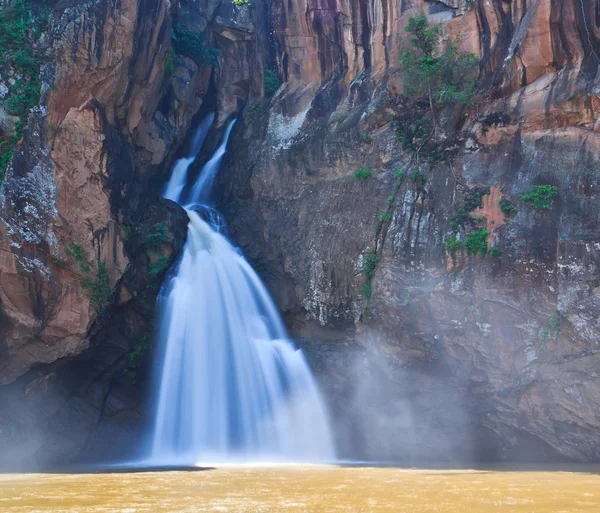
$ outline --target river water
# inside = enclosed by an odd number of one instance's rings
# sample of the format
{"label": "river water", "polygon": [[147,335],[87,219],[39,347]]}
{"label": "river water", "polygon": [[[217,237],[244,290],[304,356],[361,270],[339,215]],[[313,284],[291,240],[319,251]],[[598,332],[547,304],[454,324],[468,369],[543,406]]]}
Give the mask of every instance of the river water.
{"label": "river water", "polygon": [[572,513],[600,511],[600,473],[584,472],[438,470],[413,470],[385,468],[308,466],[289,466],[285,467],[235,467],[196,471],[83,474],[0,474],[0,512],[5,513],[33,513],[37,512],[68,513],[81,512],[160,513],[164,512],[285,513],[377,513],[382,512],[405,513],[488,513]]}

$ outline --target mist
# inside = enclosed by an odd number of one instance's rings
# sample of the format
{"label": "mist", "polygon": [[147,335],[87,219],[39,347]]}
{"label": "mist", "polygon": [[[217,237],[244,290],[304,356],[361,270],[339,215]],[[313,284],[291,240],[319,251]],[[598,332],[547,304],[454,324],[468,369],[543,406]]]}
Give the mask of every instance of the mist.
{"label": "mist", "polygon": [[385,355],[355,345],[330,352],[328,356],[344,363],[326,368],[318,373],[323,392],[330,402],[330,411],[339,456],[341,460],[384,462],[411,465],[429,462],[468,462],[482,458],[479,449],[479,417],[471,412],[463,389],[457,386],[446,376],[422,369],[404,368]]}

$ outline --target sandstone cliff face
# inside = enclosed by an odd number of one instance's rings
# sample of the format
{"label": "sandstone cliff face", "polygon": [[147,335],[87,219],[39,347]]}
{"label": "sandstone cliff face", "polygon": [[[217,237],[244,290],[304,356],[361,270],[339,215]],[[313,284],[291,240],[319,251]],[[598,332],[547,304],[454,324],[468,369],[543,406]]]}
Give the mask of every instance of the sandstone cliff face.
{"label": "sandstone cliff face", "polygon": [[[187,120],[170,125],[156,109],[165,88],[165,68],[169,54],[171,21],[170,4],[160,2],[82,3],[74,8],[57,5],[43,11],[50,21],[37,46],[52,57],[42,70],[42,106],[33,110],[3,182],[0,198],[0,383],[8,385],[35,365],[39,368],[12,387],[3,387],[1,419],[4,463],[26,462],[45,451],[49,459],[75,456],[81,449],[98,421],[114,375],[119,378],[129,352],[136,348],[138,338],[147,332],[157,290],[147,289],[154,254],[174,258],[185,240],[186,215],[168,205],[148,210],[148,203],[156,202],[150,180],[176,140],[182,139],[200,102],[187,115]],[[165,244],[155,248],[144,247],[142,240],[158,226],[165,231]],[[63,365],[71,358],[83,352],[83,361]],[[102,349],[87,349],[101,343]],[[166,269],[161,269],[158,280],[164,276]]]}
{"label": "sandstone cliff face", "polygon": [[[53,57],[43,71],[42,107],[33,112],[2,187],[0,198],[0,378],[0,400],[12,407],[0,412],[0,433],[30,424],[31,457],[44,461],[62,460],[127,442],[143,425],[148,392],[145,368],[138,368],[135,385],[127,360],[147,334],[157,289],[150,272],[157,259],[143,237],[165,221],[170,240],[159,251],[174,259],[184,240],[185,214],[156,198],[168,168],[200,110],[218,110],[218,127],[230,116],[239,117],[221,178],[221,202],[234,236],[272,290],[294,336],[306,350],[333,407],[342,455],[409,459],[528,458],[599,459],[599,400],[600,282],[598,82],[600,43],[596,0],[461,1],[400,0],[255,2],[251,7],[211,1],[171,3],[159,0],[128,0],[118,6],[104,1],[69,7],[55,4],[44,46]],[[406,23],[421,9],[481,59],[482,100],[459,121],[461,132],[452,144],[453,163],[427,163],[397,141],[397,123],[412,122],[397,64]],[[473,218],[490,232],[488,243],[503,250],[498,259],[446,251],[450,219],[475,187],[490,188]],[[170,51],[173,20],[205,37],[220,52],[216,67]],[[96,272],[103,262],[110,276],[109,312],[99,316],[84,282],[90,279],[73,253],[73,244],[82,249]],[[554,184],[560,191],[550,211],[539,213],[518,199],[531,185]],[[284,84],[273,98],[264,98],[263,77],[266,69],[276,69]],[[364,294],[364,265],[374,250],[377,263],[368,306]],[[518,209],[507,219],[498,204],[504,196]],[[352,178],[361,167],[375,171],[367,180]]]}
{"label": "sandstone cliff face", "polygon": [[[296,337],[301,337],[331,396],[340,431],[349,431],[341,449],[349,455],[366,446],[365,455],[438,459],[467,457],[516,458],[562,457],[580,460],[598,460],[598,366],[599,351],[599,227],[597,104],[599,35],[595,2],[541,0],[530,2],[476,2],[468,9],[463,2],[385,2],[275,5],[273,14],[278,61],[287,81],[259,119],[253,118],[235,147],[241,149],[223,177],[224,204],[242,246],[264,271]],[[415,164],[415,155],[401,146],[392,118],[403,119],[402,82],[396,64],[404,25],[422,7],[450,34],[461,34],[464,50],[480,55],[485,99],[464,124],[452,164]],[[449,219],[474,187],[490,187],[477,215],[490,233],[489,242],[503,252],[498,259],[445,250],[445,241],[451,234]],[[540,184],[555,185],[560,193],[549,212],[536,212],[517,197]],[[370,250],[375,250],[378,262],[366,317],[362,270]],[[517,215],[507,218],[498,205],[503,196],[517,206]],[[375,171],[370,179],[354,180],[353,173],[364,167]],[[420,167],[427,183],[410,177]],[[375,418],[388,419],[391,426],[375,426]],[[394,169],[406,173],[400,186]]]}
{"label": "sandstone cliff face", "polygon": [[[158,3],[156,12],[146,11],[146,6],[133,1],[117,9],[109,5],[82,4],[81,9],[54,10],[55,22],[48,32],[54,57],[51,63],[44,107],[30,118],[24,141],[18,146],[12,166],[8,171],[2,191],[1,287],[3,315],[2,342],[4,349],[1,380],[7,384],[37,362],[48,363],[83,350],[88,344],[87,334],[96,316],[87,294],[82,289],[80,271],[64,250],[77,244],[93,263],[106,262],[113,287],[129,263],[124,247],[124,236],[116,213],[127,191],[126,182],[132,178],[134,154],[126,145],[151,122],[163,71],[155,60],[166,61],[166,6]],[[132,34],[137,31],[145,36],[138,44],[148,46],[155,59],[145,59],[135,46]],[[128,73],[144,75],[144,83],[130,85]]]}
{"label": "sandstone cliff face", "polygon": [[[99,457],[131,448],[131,437],[144,415],[144,398],[148,396],[145,361],[151,342],[155,299],[170,263],[174,261],[185,239],[187,217],[181,208],[157,197],[170,164],[202,107],[205,113],[217,109],[216,105],[202,106],[207,93],[218,101],[221,123],[239,107],[237,97],[247,98],[251,83],[259,96],[263,80],[248,64],[263,66],[257,46],[267,34],[256,36],[248,9],[221,3],[177,3],[136,0],[124,3],[86,2],[71,6],[62,3],[40,6],[27,4],[28,22],[26,39],[39,55],[45,55],[40,73],[41,91],[40,106],[33,109],[2,183],[0,195],[0,365],[0,386],[0,437],[5,463],[66,461],[96,450]],[[203,47],[177,53],[172,44],[174,18],[185,33],[206,34]],[[7,92],[19,77],[19,70],[9,66],[2,70]],[[203,54],[218,46],[220,68]],[[5,124],[0,131],[1,141],[11,136]],[[219,80],[218,91],[210,83]]]}
{"label": "sandstone cliff face", "polygon": [[[36,45],[52,56],[42,69],[42,106],[29,116],[29,122],[5,178],[1,194],[1,241],[0,295],[3,315],[0,330],[0,382],[9,383],[37,362],[49,363],[87,348],[90,330],[98,315],[80,281],[86,276],[71,250],[75,244],[95,271],[102,262],[109,270],[111,287],[121,288],[121,277],[132,261],[125,247],[148,201],[155,203],[164,163],[169,160],[184,138],[208,88],[211,66],[201,68],[189,57],[170,55],[173,7],[166,1],[131,1],[117,6],[106,2],[81,4],[74,8],[57,5],[35,15],[48,17],[51,22]],[[116,289],[114,297],[124,295]]]}

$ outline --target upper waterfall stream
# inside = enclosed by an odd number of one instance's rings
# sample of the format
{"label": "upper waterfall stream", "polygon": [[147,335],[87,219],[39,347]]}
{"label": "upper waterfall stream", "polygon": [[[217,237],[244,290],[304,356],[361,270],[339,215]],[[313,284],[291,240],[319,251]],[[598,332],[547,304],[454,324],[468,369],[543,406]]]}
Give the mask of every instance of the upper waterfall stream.
{"label": "upper waterfall stream", "polygon": [[189,166],[193,163],[213,122],[213,114],[200,124],[192,154],[176,162],[164,196],[184,204],[189,217],[187,242],[176,271],[164,286],[158,300],[159,324],[157,339],[161,353],[158,394],[151,459],[156,464],[192,465],[209,461],[331,461],[335,456],[326,412],[313,377],[302,352],[289,340],[276,308],[260,279],[241,254],[221,232],[221,216],[208,206],[212,185],[224,155],[235,120],[228,123],[221,143],[200,173],[188,196],[185,192]]}

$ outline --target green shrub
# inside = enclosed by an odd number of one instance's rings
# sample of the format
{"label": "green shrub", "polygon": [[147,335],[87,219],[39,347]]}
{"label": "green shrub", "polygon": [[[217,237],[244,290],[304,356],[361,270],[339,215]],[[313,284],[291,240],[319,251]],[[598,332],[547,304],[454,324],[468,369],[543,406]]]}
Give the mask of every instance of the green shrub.
{"label": "green shrub", "polygon": [[153,228],[153,231],[147,234],[144,241],[144,244],[147,248],[156,249],[169,241],[169,238],[166,221],[162,221],[155,224]]}
{"label": "green shrub", "polygon": [[427,139],[431,135],[430,124],[429,120],[425,119],[417,119],[411,123],[405,123],[399,122],[397,125],[398,137],[403,147],[412,150],[417,150],[420,141]]}
{"label": "green shrub", "polygon": [[353,176],[355,180],[363,180],[368,178],[372,176],[372,171],[366,167],[355,172]]}
{"label": "green shrub", "polygon": [[137,373],[135,369],[139,368],[141,365],[140,361],[142,357],[151,347],[151,338],[150,334],[145,334],[137,340],[136,344],[132,350],[127,354],[127,366],[123,369],[123,373],[128,376],[133,384],[135,384],[137,380]]}
{"label": "green shrub", "polygon": [[375,275],[378,260],[375,249],[370,249],[364,258],[362,272],[365,277],[365,281],[361,287],[361,293],[366,299],[366,301],[362,311],[362,319],[364,323],[370,316],[370,305],[372,294],[372,281]]}
{"label": "green shrub", "polygon": [[456,251],[461,245],[459,241],[456,237],[449,237],[446,242],[446,249],[452,252]]}
{"label": "green shrub", "polygon": [[392,219],[392,214],[389,212],[384,212],[386,213],[381,213],[378,219],[377,225],[376,228],[378,231],[382,228],[383,224],[391,221]]}
{"label": "green shrub", "polygon": [[166,67],[165,68],[165,76],[170,77],[174,71],[175,67],[175,53],[173,47],[171,46],[169,50],[169,55]]}
{"label": "green shrub", "polygon": [[500,257],[503,253],[501,249],[495,246],[489,250],[490,254],[494,257]]}
{"label": "green shrub", "polygon": [[0,142],[0,184],[12,159],[14,149],[22,137],[31,108],[39,104],[41,83],[40,76],[40,67],[46,58],[42,55],[41,50],[33,47],[33,38],[38,38],[48,27],[48,12],[38,9],[37,20],[33,20],[28,6],[24,0],[15,0],[10,6],[6,5],[0,11],[0,74],[6,78],[6,71],[12,67],[18,75],[23,77],[14,84],[9,86],[9,93],[3,103],[7,112],[12,115],[18,117],[13,133],[5,134]]}
{"label": "green shrub", "polygon": [[273,96],[280,88],[282,83],[280,79],[279,79],[275,70],[267,69],[264,74],[264,88],[266,96]]}
{"label": "green shrub", "polygon": [[[244,114],[244,123],[247,128],[251,124],[255,117],[257,115],[261,112],[260,108],[262,104],[259,102],[255,102],[247,108]],[[251,167],[253,168],[255,164],[252,164]]]}
{"label": "green shrub", "polygon": [[401,185],[404,179],[405,175],[404,171],[397,169],[393,169],[392,171],[396,177],[396,180],[394,184],[395,189],[398,189]]}
{"label": "green shrub", "polygon": [[[81,245],[72,243],[64,250],[66,254],[73,257],[78,264],[83,276],[80,281],[81,286],[88,291],[91,304],[99,315],[103,315],[110,303],[110,298],[113,292],[110,282],[110,274],[104,261],[99,261],[96,267],[88,260],[88,255]],[[57,265],[55,260],[52,261]]]}
{"label": "green shrub", "polygon": [[132,351],[128,355],[128,360],[130,364],[135,366],[142,355],[149,349],[150,345],[150,334],[146,334],[139,338],[136,345]]}
{"label": "green shrub", "polygon": [[369,281],[365,281],[361,287],[361,294],[367,298],[368,300],[371,298],[372,294],[372,289],[371,280],[367,280]]}
{"label": "green shrub", "polygon": [[534,209],[539,211],[544,210],[549,210],[554,197],[558,194],[558,190],[556,186],[548,185],[541,185],[537,186],[531,186],[529,194],[523,194],[519,195],[519,198],[530,205]]}
{"label": "green shrub", "polygon": [[372,280],[375,276],[376,268],[379,261],[378,257],[377,257],[375,249],[370,249],[367,253],[364,259],[363,266],[361,272],[367,279]]}
{"label": "green shrub", "polygon": [[99,315],[102,315],[106,310],[110,303],[110,298],[112,294],[113,290],[110,284],[110,275],[104,262],[100,261],[92,276],[81,280],[81,285],[88,290],[90,297],[90,301]]}
{"label": "green shrub", "polygon": [[412,182],[417,186],[417,189],[423,189],[427,181],[425,177],[422,172],[419,170],[413,173],[411,177]]}
{"label": "green shrub", "polygon": [[140,227],[136,225],[123,225],[121,226],[124,232],[126,239],[129,240],[134,234],[138,234],[140,230]]}
{"label": "green shrub", "polygon": [[149,271],[150,276],[153,282],[157,282],[156,281],[168,267],[170,262],[170,258],[166,256],[162,256],[154,254],[150,255],[156,258],[156,260],[150,264]]}
{"label": "green shrub", "polygon": [[559,314],[553,314],[550,318],[548,322],[549,327],[552,331],[554,335],[555,339],[556,338],[560,335],[561,330],[562,318]]}
{"label": "green shrub", "polygon": [[5,100],[4,105],[9,114],[22,118],[26,118],[30,109],[39,103],[40,93],[40,87],[39,82],[33,83],[21,79],[13,86],[11,95]]}
{"label": "green shrub", "polygon": [[547,343],[551,338],[550,331],[547,329],[542,329],[540,332],[539,336],[538,351],[541,356],[545,355],[547,351]]}
{"label": "green shrub", "polygon": [[372,138],[368,135],[362,135],[360,138],[363,143],[368,144],[370,145],[372,142]]}
{"label": "green shrub", "polygon": [[485,186],[483,187],[474,187],[468,190],[466,193],[464,201],[464,207],[469,213],[479,208],[483,208],[483,196],[490,194],[490,187]]}
{"label": "green shrub", "polygon": [[461,207],[456,210],[453,214],[448,217],[451,229],[456,233],[468,226],[475,226],[475,219],[470,214],[472,211],[483,207],[483,197],[491,192],[489,187],[474,187],[466,191],[465,198]]}
{"label": "green shrub", "polygon": [[548,323],[548,327],[541,330],[539,334],[539,338],[538,349],[541,356],[545,355],[547,351],[547,342],[552,339],[556,339],[560,336],[561,330],[562,318],[560,314],[556,313],[549,318]]}
{"label": "green shrub", "polygon": [[448,219],[451,228],[454,233],[458,233],[461,229],[470,224],[473,223],[473,220],[469,214],[469,213],[464,207],[457,210],[454,214],[450,215]]}
{"label": "green shrub", "polygon": [[176,54],[185,56],[193,60],[199,66],[203,67],[209,65],[213,66],[217,64],[217,58],[220,54],[219,50],[210,46],[205,40],[205,33],[197,33],[183,26],[176,21],[173,25],[172,40],[172,46]]}
{"label": "green shrub", "polygon": [[470,254],[485,256],[488,252],[487,241],[489,233],[485,228],[480,230],[469,233],[466,238],[465,243],[467,250]]}
{"label": "green shrub", "polygon": [[[370,249],[365,256],[363,262],[363,266],[361,272],[365,277],[365,281],[361,288],[361,292],[367,299],[367,301],[370,301],[372,294],[372,281],[375,276],[377,264],[378,264],[379,260],[374,249]],[[368,311],[368,302],[365,310]]]}
{"label": "green shrub", "polygon": [[415,17],[411,17],[405,30],[410,36],[409,40],[413,48],[403,51],[400,57],[400,70],[405,74],[407,95],[415,101],[423,100],[427,101],[435,123],[438,124],[438,111],[447,105],[464,105],[470,100],[474,93],[477,77],[478,59],[474,54],[460,52],[460,39],[456,38],[443,39],[440,25],[430,25],[426,13],[422,11]]}
{"label": "green shrub", "polygon": [[0,184],[2,183],[6,170],[12,159],[14,150],[14,147],[18,141],[18,140],[11,144],[10,142],[4,141],[0,142]]}
{"label": "green shrub", "polygon": [[339,115],[336,119],[336,124],[339,125],[343,123],[347,118],[347,115]]}
{"label": "green shrub", "polygon": [[517,213],[517,209],[505,198],[503,198],[499,201],[499,205],[506,218],[510,218],[511,217]]}
{"label": "green shrub", "polygon": [[90,272],[92,269],[90,264],[88,260],[88,256],[86,252],[82,247],[83,246],[73,243],[72,243],[67,247],[65,249],[65,253],[73,257],[75,261],[79,264],[80,270],[86,273]]}
{"label": "green shrub", "polygon": [[4,6],[0,14],[0,48],[3,50],[10,49],[18,51],[24,49],[27,44],[27,32],[31,24],[31,17],[28,9],[23,0],[15,0],[11,6]]}

